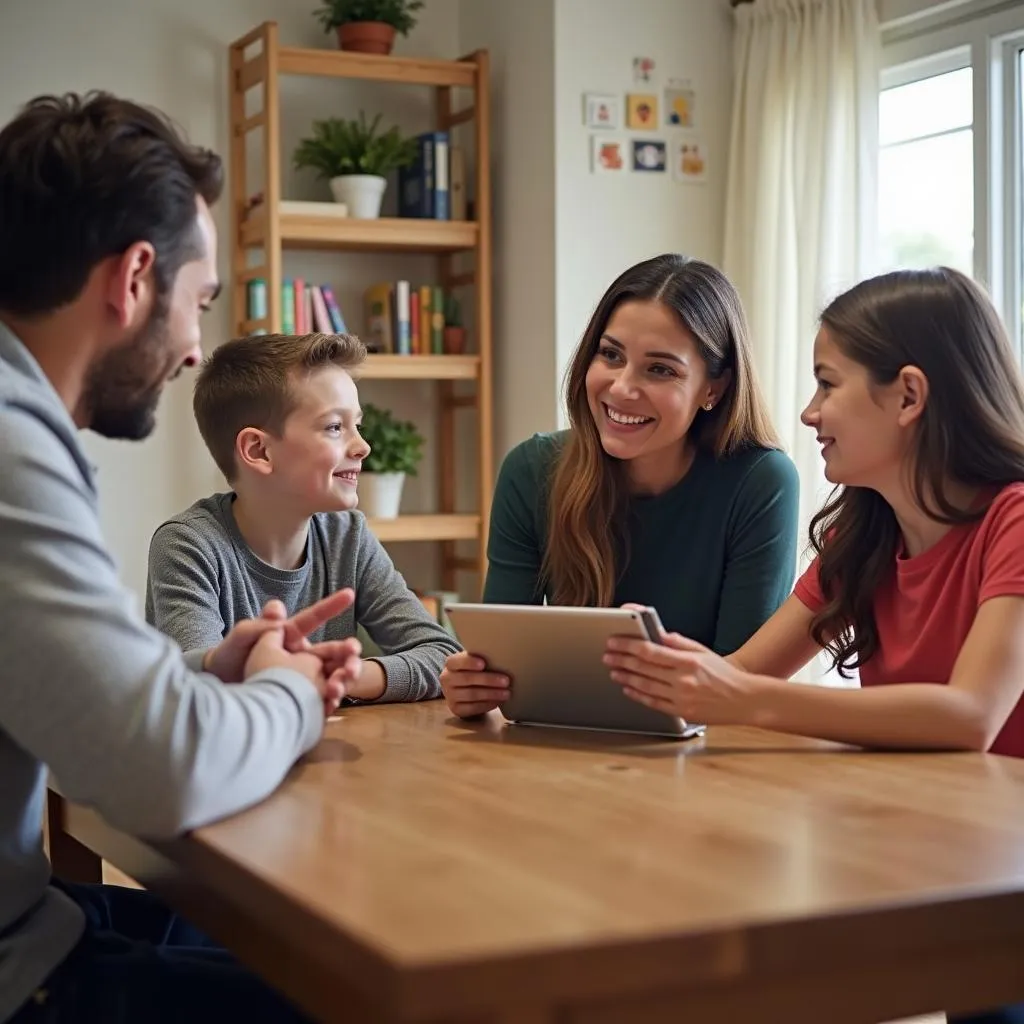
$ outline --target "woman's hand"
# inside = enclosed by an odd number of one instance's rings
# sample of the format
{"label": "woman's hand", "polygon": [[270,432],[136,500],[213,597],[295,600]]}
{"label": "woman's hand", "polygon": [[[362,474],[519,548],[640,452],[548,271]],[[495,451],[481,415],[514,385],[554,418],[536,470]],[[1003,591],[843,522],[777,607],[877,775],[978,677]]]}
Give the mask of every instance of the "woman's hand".
{"label": "woman's hand", "polygon": [[664,634],[661,645],[633,638],[615,636],[608,641],[603,661],[610,667],[612,680],[623,686],[625,694],[637,702],[667,714],[680,717],[689,722],[704,724],[751,724],[756,683],[753,676],[737,668],[701,644],[674,633]]}
{"label": "woman's hand", "polygon": [[448,706],[453,713],[462,718],[470,718],[482,715],[499,706],[510,695],[510,681],[507,676],[486,670],[486,661],[465,651],[450,655],[439,680]]}

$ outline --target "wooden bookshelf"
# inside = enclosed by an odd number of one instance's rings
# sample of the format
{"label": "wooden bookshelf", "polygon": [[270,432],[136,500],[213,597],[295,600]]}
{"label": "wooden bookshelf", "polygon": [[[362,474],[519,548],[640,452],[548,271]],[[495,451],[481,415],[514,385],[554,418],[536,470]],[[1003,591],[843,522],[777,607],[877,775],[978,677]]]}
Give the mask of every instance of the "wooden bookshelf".
{"label": "wooden bookshelf", "polygon": [[[442,544],[442,589],[455,590],[458,569],[485,572],[487,530],[494,472],[492,450],[492,250],[490,180],[490,94],[488,53],[482,50],[452,61],[349,53],[338,50],[280,46],[277,22],[264,22],[229,47],[229,91],[231,126],[232,312],[237,333],[282,330],[281,286],[285,250],[427,254],[436,258],[436,279],[443,289],[471,288],[476,321],[466,326],[473,351],[464,355],[371,355],[359,374],[363,380],[434,381],[438,390],[436,514],[403,516],[393,520],[369,520],[382,543],[430,541]],[[410,218],[351,219],[282,210],[281,169],[285,155],[280,146],[280,78],[285,75],[356,79],[424,86],[434,90],[434,120],[422,129],[449,130],[460,124],[472,125],[475,158],[474,221],[446,221]],[[456,511],[456,427],[459,410],[474,412],[478,437],[477,508],[471,514]],[[262,132],[263,202],[249,209],[247,139],[250,132]],[[246,291],[248,282],[258,276],[267,282],[267,317],[247,320]],[[473,100],[465,109],[453,110],[452,88],[471,90]],[[476,542],[473,558],[457,557],[456,542]],[[473,270],[456,272],[455,257],[469,253]],[[247,93],[258,88],[261,103],[256,113],[246,106]],[[456,392],[457,382],[471,382],[472,393]],[[254,249],[262,252],[257,265],[250,258]]]}

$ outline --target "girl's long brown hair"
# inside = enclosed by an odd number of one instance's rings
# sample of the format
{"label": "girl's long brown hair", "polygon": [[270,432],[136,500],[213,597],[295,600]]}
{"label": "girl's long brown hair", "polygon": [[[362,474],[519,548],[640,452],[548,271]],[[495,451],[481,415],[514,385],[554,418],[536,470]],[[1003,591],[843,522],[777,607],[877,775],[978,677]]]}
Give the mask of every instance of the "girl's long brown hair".
{"label": "girl's long brown hair", "polygon": [[720,271],[704,262],[676,254],[665,254],[647,260],[625,271],[602,297],[568,368],[565,384],[570,431],[554,469],[548,505],[548,535],[543,565],[545,588],[553,604],[584,606],[610,606],[628,553],[625,534],[628,494],[624,463],[605,454],[586,396],[586,375],[612,314],[622,302],[630,300],[658,301],[675,312],[682,326],[693,335],[712,380],[731,370],[731,384],[711,412],[700,411],[691,431],[698,445],[721,457],[748,446],[778,447],[777,438],[753,372],[746,321],[736,289]]}
{"label": "girl's long brown hair", "polygon": [[[988,504],[968,510],[954,506],[948,495],[949,483],[988,488],[1024,480],[1024,388],[1005,329],[985,291],[962,273],[942,267],[930,270],[900,271],[867,280],[835,299],[823,312],[820,322],[843,354],[864,367],[876,385],[892,384],[903,367],[916,366],[928,378],[928,396],[918,429],[914,455],[908,469],[914,500],[937,521],[955,525],[983,518]],[[834,667],[843,675],[863,665],[878,651],[879,639],[873,608],[876,592],[893,575],[901,535],[891,505],[875,490],[853,486],[837,487],[810,525],[810,542],[819,559],[819,579],[827,602],[812,621],[811,636],[831,653]]]}

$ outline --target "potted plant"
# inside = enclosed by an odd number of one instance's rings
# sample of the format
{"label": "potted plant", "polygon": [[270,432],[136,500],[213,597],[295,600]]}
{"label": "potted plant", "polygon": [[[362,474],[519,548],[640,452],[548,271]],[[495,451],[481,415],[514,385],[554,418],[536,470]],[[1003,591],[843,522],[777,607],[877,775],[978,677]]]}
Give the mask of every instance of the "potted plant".
{"label": "potted plant", "polygon": [[406,36],[416,23],[415,12],[423,8],[423,0],[330,0],[314,12],[326,32],[336,29],[341,50],[385,55],[390,54],[397,33]]}
{"label": "potted plant", "polygon": [[443,335],[443,350],[445,354],[454,355],[462,354],[465,347],[465,330],[462,320],[461,306],[458,300],[454,295],[449,294],[445,297],[444,308],[445,325]]}
{"label": "potted plant", "polygon": [[383,409],[366,402],[363,407],[362,435],[372,450],[363,463],[359,486],[359,506],[369,518],[392,519],[398,516],[403,486],[406,476],[415,476],[422,456],[423,437],[412,422],[398,420],[390,410]]}
{"label": "potted plant", "polygon": [[379,216],[382,198],[387,184],[386,176],[390,171],[408,165],[416,158],[416,139],[403,139],[396,125],[379,134],[380,113],[368,125],[364,112],[360,110],[359,119],[330,118],[313,122],[313,136],[302,139],[294,154],[294,165],[297,169],[312,168],[320,178],[328,179],[335,201],[346,204],[350,217],[370,220]]}

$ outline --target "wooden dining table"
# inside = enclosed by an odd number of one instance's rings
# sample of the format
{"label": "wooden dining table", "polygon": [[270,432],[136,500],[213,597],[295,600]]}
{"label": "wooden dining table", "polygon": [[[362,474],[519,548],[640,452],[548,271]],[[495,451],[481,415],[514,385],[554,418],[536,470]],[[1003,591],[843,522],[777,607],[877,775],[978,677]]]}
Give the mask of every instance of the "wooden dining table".
{"label": "wooden dining table", "polygon": [[877,753],[744,728],[710,728],[705,738],[686,742],[505,724],[497,711],[478,723],[459,722],[436,702],[348,709],[273,796],[257,807],[169,843],[152,844],[118,833],[91,810],[56,800],[55,868],[62,848],[102,857],[159,893],[319,1021],[472,1024],[640,1024],[648,1022],[872,1022],[936,1010],[963,1012],[1024,999],[1024,761],[974,753]]}

